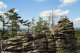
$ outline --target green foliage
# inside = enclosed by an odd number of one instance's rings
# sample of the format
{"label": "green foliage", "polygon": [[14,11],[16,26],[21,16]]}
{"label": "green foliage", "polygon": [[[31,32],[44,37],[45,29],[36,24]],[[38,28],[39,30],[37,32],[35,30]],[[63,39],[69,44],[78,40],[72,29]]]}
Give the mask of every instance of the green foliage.
{"label": "green foliage", "polygon": [[26,21],[23,21],[23,25],[28,27],[27,34],[29,34],[29,29],[31,25],[31,21],[30,23],[27,19]]}
{"label": "green foliage", "polygon": [[2,22],[2,29],[0,29],[0,36],[3,40],[4,39],[7,37],[8,33],[8,31],[4,28],[8,25],[5,25],[9,23],[7,23],[8,21],[4,19],[7,17],[3,17],[6,15],[2,14],[4,15],[0,15],[0,22]]}
{"label": "green foliage", "polygon": [[77,41],[80,45],[80,29],[76,30],[76,33]]}
{"label": "green foliage", "polygon": [[12,33],[12,36],[17,35],[17,31],[20,29],[19,22],[20,17],[21,18],[15,10],[17,9],[13,8],[9,10],[8,10],[6,14],[5,12],[5,14],[9,20],[8,22],[9,26],[7,26],[11,29]]}
{"label": "green foliage", "polygon": [[4,31],[2,30],[0,30],[0,36],[2,39],[6,39],[9,38],[9,31],[5,29]]}
{"label": "green foliage", "polygon": [[43,20],[40,16],[38,20],[36,23],[35,28],[34,26],[34,31],[37,32],[39,30],[47,30],[48,29],[48,25],[47,21]]}

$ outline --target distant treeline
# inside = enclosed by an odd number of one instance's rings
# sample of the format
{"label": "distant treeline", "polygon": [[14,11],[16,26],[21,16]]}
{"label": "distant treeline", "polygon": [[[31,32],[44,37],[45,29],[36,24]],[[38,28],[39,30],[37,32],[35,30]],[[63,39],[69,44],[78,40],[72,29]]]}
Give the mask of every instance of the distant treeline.
{"label": "distant treeline", "polygon": [[76,29],[76,35],[77,41],[80,45],[80,29]]}

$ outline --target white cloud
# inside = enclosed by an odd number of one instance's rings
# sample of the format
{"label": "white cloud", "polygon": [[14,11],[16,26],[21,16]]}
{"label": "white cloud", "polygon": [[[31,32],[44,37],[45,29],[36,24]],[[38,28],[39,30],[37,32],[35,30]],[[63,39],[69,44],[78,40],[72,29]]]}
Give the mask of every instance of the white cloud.
{"label": "white cloud", "polygon": [[44,11],[41,13],[40,14],[41,17],[50,16],[53,12],[53,15],[59,16],[66,15],[69,13],[69,10],[64,10],[66,11],[59,9],[53,11],[52,10]]}
{"label": "white cloud", "polygon": [[32,1],[43,2],[47,0],[45,0],[34,0]]}
{"label": "white cloud", "polygon": [[19,9],[15,9],[14,12],[17,12],[18,10]]}
{"label": "white cloud", "polygon": [[0,2],[0,9],[5,8],[8,6],[2,2]]}
{"label": "white cloud", "polygon": [[80,22],[80,18],[76,18],[75,20],[74,18],[75,23],[76,23]]}
{"label": "white cloud", "polygon": [[80,29],[80,18],[77,18],[73,20],[74,25],[75,27],[79,27]]}
{"label": "white cloud", "polygon": [[0,15],[4,16],[4,12],[0,11]]}
{"label": "white cloud", "polygon": [[78,2],[80,0],[60,0],[61,4],[62,3],[59,7],[61,7],[72,4]]}
{"label": "white cloud", "polygon": [[[0,29],[2,26],[2,22],[0,20]],[[0,15],[5,15],[2,13],[5,13],[0,11]]]}

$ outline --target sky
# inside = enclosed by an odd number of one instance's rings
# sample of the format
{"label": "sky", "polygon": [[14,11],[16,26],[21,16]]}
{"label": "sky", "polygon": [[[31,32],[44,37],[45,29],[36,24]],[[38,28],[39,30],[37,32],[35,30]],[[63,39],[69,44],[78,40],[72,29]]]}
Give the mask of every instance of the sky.
{"label": "sky", "polygon": [[27,20],[25,19],[31,20],[34,16],[34,20],[35,18],[37,20],[39,17],[40,16],[44,18],[45,19],[49,16],[51,15],[49,14],[53,12],[54,15],[59,17],[56,18],[61,18],[59,16],[65,15],[69,17],[68,18],[72,21],[73,21],[74,25],[74,27],[80,27],[80,0],[0,0],[0,14],[2,12],[6,12],[8,10],[12,8],[16,8],[17,10],[17,11],[22,18],[22,19]]}

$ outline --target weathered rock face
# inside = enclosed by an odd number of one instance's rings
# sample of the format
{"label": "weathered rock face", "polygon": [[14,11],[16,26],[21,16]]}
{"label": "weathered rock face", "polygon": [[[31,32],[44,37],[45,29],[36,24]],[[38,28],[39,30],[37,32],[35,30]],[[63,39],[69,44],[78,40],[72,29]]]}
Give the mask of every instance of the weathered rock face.
{"label": "weathered rock face", "polygon": [[[57,31],[56,32],[58,33],[54,33],[54,38],[55,36],[54,40],[56,38],[55,44],[56,42],[56,47],[58,47],[57,50],[65,49],[71,51],[69,52],[74,52],[75,50],[76,45],[74,44],[76,44],[75,31],[73,25],[74,24],[67,19],[68,18],[64,18],[62,19],[58,22],[58,23],[57,27],[54,27],[56,30],[53,29],[53,32]],[[59,53],[60,53],[60,52],[59,51]]]}
{"label": "weathered rock face", "polygon": [[6,43],[5,42],[6,46],[4,49],[4,50],[11,51],[9,50],[14,51],[26,51],[28,53],[59,53],[56,51],[60,51],[62,49],[66,49],[72,51],[74,50],[75,46],[75,31],[73,27],[73,23],[68,20],[67,18],[63,18],[63,19],[59,21],[57,26],[56,27],[52,27],[51,30],[51,31],[40,32],[34,35],[31,35],[31,34],[27,37],[21,36],[10,39],[8,39]]}

